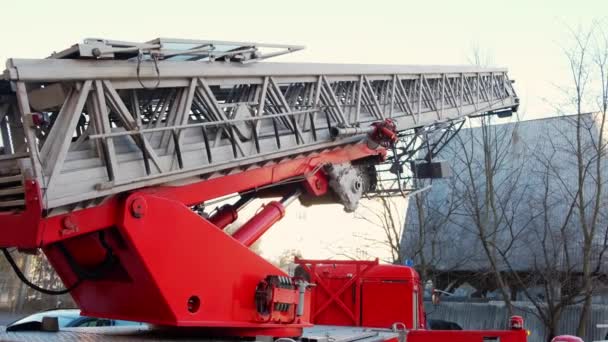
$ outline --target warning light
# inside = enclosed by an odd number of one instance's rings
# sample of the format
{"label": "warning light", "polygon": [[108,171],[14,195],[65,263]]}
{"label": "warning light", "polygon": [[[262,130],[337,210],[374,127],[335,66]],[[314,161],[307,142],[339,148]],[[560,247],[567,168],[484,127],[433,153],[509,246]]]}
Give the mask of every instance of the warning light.
{"label": "warning light", "polygon": [[509,325],[511,330],[519,330],[523,329],[524,322],[522,317],[520,316],[512,316],[510,319],[510,323]]}

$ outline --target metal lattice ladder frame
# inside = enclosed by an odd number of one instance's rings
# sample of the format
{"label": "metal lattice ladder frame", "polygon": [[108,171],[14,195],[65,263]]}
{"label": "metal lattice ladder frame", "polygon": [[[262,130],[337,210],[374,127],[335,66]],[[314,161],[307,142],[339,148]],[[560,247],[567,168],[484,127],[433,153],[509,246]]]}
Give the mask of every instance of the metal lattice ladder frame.
{"label": "metal lattice ladder frame", "polygon": [[[11,59],[7,64],[8,79],[15,85],[15,106],[9,107],[25,120],[22,133],[10,129],[12,150],[28,150],[28,156],[21,163],[43,187],[46,209],[64,206],[87,205],[106,196],[146,186],[190,181],[307,153],[312,153],[361,141],[366,135],[332,138],[331,127],[363,127],[391,117],[401,131],[488,112],[508,110],[519,104],[505,69],[466,67],[440,67],[277,63],[264,62],[247,64],[227,62],[177,61],[144,61],[140,71],[132,60],[49,59],[27,60]],[[41,125],[31,125],[33,112],[47,120]]]}
{"label": "metal lattice ladder frame", "polygon": [[390,151],[386,160],[376,166],[377,174],[377,187],[366,196],[373,197],[391,196],[398,195],[405,196],[429,189],[429,185],[422,186],[411,168],[411,164],[420,162],[427,163],[434,161],[436,157],[451,140],[458,133],[465,123],[465,119],[461,118],[437,123],[422,127],[417,127],[410,130],[402,131],[398,134],[398,141]]}

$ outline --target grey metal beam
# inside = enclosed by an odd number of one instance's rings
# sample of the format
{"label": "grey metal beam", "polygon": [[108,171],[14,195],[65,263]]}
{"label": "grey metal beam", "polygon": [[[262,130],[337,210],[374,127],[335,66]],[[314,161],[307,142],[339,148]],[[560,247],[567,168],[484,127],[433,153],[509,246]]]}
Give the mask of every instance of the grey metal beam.
{"label": "grey metal beam", "polygon": [[[470,66],[441,66],[397,65],[339,64],[305,63],[286,63],[268,62],[244,65],[226,62],[209,63],[197,61],[159,61],[158,66],[162,78],[217,77],[263,77],[268,75],[277,76],[296,76],[311,75],[340,76],[377,75],[389,76],[395,74],[478,74],[503,73],[507,72],[507,68],[485,68]],[[56,81],[94,79],[110,80],[131,79],[135,80],[139,77],[133,61],[93,60],[35,59],[8,59],[7,68],[9,72],[9,79],[25,81]],[[146,66],[139,76],[142,79],[153,79],[157,77],[150,62],[145,62]]]}

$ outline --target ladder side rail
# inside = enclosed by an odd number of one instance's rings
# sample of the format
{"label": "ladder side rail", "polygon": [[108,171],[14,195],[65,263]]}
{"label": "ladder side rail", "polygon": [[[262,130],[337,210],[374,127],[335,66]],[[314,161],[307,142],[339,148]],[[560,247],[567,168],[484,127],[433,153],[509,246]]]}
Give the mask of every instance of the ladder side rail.
{"label": "ladder side rail", "polygon": [[[516,96],[504,69],[454,68],[423,68],[405,67],[401,69],[424,71],[414,74],[375,74],[380,70],[400,69],[394,66],[361,66],[357,75],[355,66],[341,66],[342,76],[335,73],[306,75],[279,63],[261,63],[253,67],[230,67],[231,73],[222,77],[212,71],[228,69],[217,63],[210,67],[211,77],[172,77],[187,69],[193,75],[198,71],[173,62],[164,70],[174,72],[166,74],[162,71],[157,95],[139,96],[135,92],[145,92],[138,80],[115,74],[124,67],[122,60],[108,63],[102,62],[85,73],[90,77],[81,84],[98,84],[96,78],[114,76],[102,80],[104,95],[113,120],[110,130],[92,122],[80,103],[88,98],[80,96],[74,105],[74,95],[67,94],[63,107],[79,109],[92,127],[86,130],[92,146],[107,145],[111,140],[114,150],[96,148],[105,152],[88,153],[98,158],[79,159],[78,155],[88,155],[79,144],[79,154],[72,153],[66,131],[74,126],[76,112],[69,123],[60,118],[53,126],[43,148],[45,152],[68,150],[69,158],[49,159],[64,184],[73,180],[76,185],[58,186],[58,192],[48,194],[50,207],[113,194],[129,189],[174,181],[194,175],[201,175],[297,154],[345,144],[366,138],[362,136],[348,140],[334,139],[328,133],[333,126],[364,127],[385,117],[392,117],[399,129],[407,129],[484,112],[489,112],[516,106]],[[40,72],[40,77],[55,77],[47,61],[12,61],[10,75],[17,78],[33,79],[33,72]],[[93,63],[87,61],[53,60],[64,66],[76,67],[67,72],[77,78]],[[144,97],[156,105],[151,116],[143,105]],[[327,70],[327,65],[305,65],[304,70]],[[154,164],[153,169],[142,167],[141,162]],[[254,89],[253,96],[242,92]],[[301,105],[311,109],[298,110]],[[228,118],[239,113],[239,118]],[[269,72],[261,76],[260,70]]]}

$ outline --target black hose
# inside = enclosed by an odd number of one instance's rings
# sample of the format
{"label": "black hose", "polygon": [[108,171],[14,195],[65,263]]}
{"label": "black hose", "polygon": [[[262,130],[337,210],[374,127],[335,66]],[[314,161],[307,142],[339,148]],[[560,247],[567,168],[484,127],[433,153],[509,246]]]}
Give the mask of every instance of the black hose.
{"label": "black hose", "polygon": [[49,295],[62,295],[68,293],[77,287],[81,283],[81,279],[78,279],[74,284],[67,288],[60,290],[55,290],[47,289],[40,287],[33,283],[28,280],[19,268],[9,251],[5,248],[2,248],[2,252],[15,273],[20,280],[25,284],[31,288],[39,292]]}

